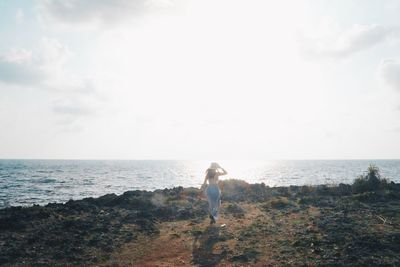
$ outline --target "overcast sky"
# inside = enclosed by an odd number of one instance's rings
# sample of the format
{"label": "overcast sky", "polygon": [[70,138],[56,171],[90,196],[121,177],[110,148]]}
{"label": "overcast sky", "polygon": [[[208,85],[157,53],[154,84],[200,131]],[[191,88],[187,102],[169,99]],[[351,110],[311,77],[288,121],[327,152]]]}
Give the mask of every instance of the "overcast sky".
{"label": "overcast sky", "polygon": [[72,158],[95,159],[313,159],[400,158],[400,12],[400,1],[369,0],[349,1],[294,1],[142,0],[74,0],[12,1],[0,0],[0,158]]}

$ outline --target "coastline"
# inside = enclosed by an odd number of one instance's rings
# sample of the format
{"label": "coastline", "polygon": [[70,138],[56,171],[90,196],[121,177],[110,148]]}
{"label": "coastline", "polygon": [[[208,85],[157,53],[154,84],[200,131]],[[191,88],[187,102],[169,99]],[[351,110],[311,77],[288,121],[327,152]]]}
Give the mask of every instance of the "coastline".
{"label": "coastline", "polygon": [[[98,197],[110,193],[122,194],[130,190],[146,190],[150,191],[178,186],[189,187],[200,187],[205,168],[210,162],[186,160],[167,161],[163,160],[152,161],[134,160],[123,161],[101,160],[90,161],[80,160],[14,160],[8,161],[0,160],[0,209],[10,206],[30,206],[34,204],[45,205],[53,202],[64,203],[71,199],[77,200],[89,197]],[[227,160],[223,165],[229,170],[229,178],[239,178],[251,183],[264,183],[269,186],[312,185],[327,184],[352,183],[354,178],[365,171],[369,164],[375,164],[380,167],[382,176],[386,177],[395,182],[400,183],[400,160],[254,160],[232,161]]]}
{"label": "coastline", "polygon": [[0,210],[0,265],[14,266],[29,265],[60,266],[71,265],[122,266],[153,266],[157,265],[192,266],[231,266],[249,264],[256,266],[305,265],[346,265],[357,266],[380,265],[395,266],[400,264],[400,183],[387,183],[384,188],[373,190],[360,190],[354,185],[269,187],[262,184],[250,184],[240,180],[221,181],[222,197],[221,218],[215,226],[209,225],[207,210],[208,204],[200,189],[179,187],[152,191],[128,191],[121,195],[110,194],[99,197],[68,201],[64,204],[51,203],[45,206],[21,207],[11,207]]}

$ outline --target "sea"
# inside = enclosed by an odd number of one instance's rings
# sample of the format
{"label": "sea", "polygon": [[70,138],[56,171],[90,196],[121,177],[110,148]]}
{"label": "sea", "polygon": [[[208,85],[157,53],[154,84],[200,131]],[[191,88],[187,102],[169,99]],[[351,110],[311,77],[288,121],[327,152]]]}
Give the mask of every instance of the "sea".
{"label": "sea", "polygon": [[[12,206],[30,206],[36,204],[43,205],[54,202],[63,203],[71,199],[75,200],[90,197],[96,197],[110,193],[120,194],[129,190],[153,190],[180,186],[187,187],[200,187],[204,179],[204,174],[211,161],[129,160],[0,160],[0,208]],[[358,176],[365,173],[369,165],[373,164],[380,168],[382,176],[394,182],[400,182],[400,160],[270,160],[266,161],[258,160],[227,160],[217,162],[228,171],[228,175],[221,177],[221,179],[241,179],[251,183],[263,183],[269,186],[308,185],[350,183]]]}

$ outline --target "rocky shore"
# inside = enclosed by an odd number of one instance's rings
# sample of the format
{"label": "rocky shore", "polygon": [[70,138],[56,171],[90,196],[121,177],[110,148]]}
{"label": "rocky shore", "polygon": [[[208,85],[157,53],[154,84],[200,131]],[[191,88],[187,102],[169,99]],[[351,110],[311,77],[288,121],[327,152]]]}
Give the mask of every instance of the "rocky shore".
{"label": "rocky shore", "polygon": [[400,266],[400,184],[390,183],[385,180],[373,179],[368,174],[355,181],[354,185],[269,187],[262,184],[249,184],[240,180],[229,180],[221,182],[222,196],[221,218],[216,225],[210,225],[207,213],[208,204],[200,189],[180,187],[149,192],[145,191],[130,191],[118,196],[111,194],[97,198],[69,201],[64,204],[49,204],[45,206],[21,207],[12,207],[0,210],[0,265],[5,266],[174,266],[385,266]]}

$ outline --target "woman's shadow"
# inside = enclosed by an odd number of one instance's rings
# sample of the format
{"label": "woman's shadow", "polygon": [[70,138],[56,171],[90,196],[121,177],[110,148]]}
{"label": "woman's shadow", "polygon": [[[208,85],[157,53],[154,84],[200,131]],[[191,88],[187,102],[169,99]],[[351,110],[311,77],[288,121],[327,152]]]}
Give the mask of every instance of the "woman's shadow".
{"label": "woman's shadow", "polygon": [[193,263],[199,266],[214,266],[219,263],[222,259],[226,257],[227,251],[224,250],[220,253],[213,253],[213,249],[215,244],[220,241],[220,227],[214,226],[208,226],[205,231],[197,233],[193,242],[192,259]]}

